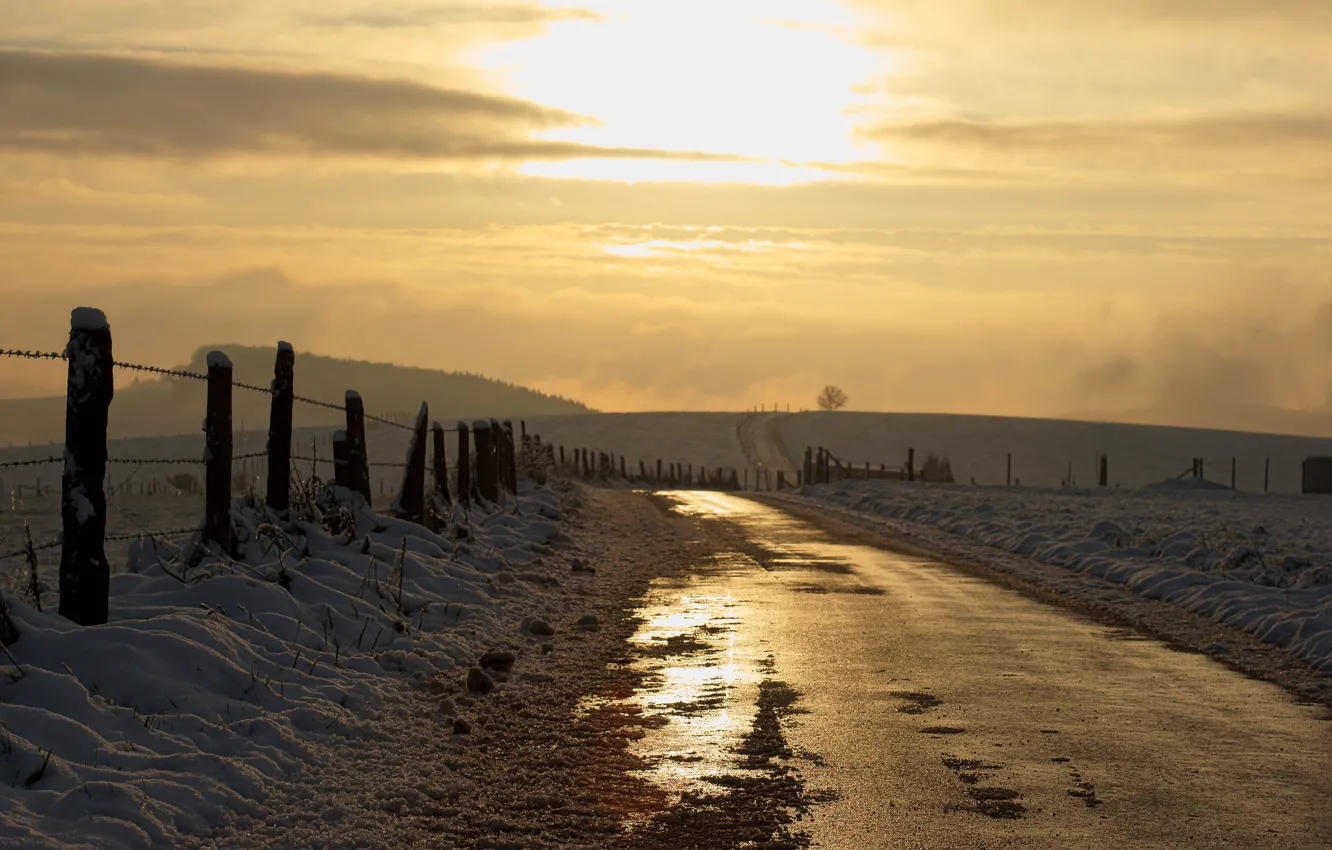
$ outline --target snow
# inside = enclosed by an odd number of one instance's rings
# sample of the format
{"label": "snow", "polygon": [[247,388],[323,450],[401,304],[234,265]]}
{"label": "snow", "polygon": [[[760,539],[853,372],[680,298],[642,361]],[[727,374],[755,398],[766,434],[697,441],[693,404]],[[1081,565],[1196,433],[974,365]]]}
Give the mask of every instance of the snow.
{"label": "snow", "polygon": [[474,432],[489,431],[491,427],[489,420],[475,420],[472,424],[472,429]]}
{"label": "snow", "polygon": [[1084,599],[1094,599],[1104,579],[1147,599],[1159,600],[1249,633],[1267,643],[1286,648],[1315,669],[1332,673],[1332,507],[1327,498],[1249,494],[1201,489],[1171,490],[1061,490],[849,481],[804,488],[797,500],[838,508],[883,524],[892,533],[918,537],[923,530],[943,532],[945,538],[972,544],[969,554],[1007,569],[1015,563],[1002,555],[1010,553],[1067,571],[1060,589]]}
{"label": "snow", "polygon": [[77,307],[71,313],[71,330],[109,330],[109,324],[105,314],[101,309],[86,307]]}
{"label": "snow", "polygon": [[559,523],[574,496],[525,481],[511,516],[455,512],[444,535],[373,513],[352,493],[341,507],[325,492],[318,514],[290,524],[281,523],[252,498],[239,498],[232,509],[242,555],[235,560],[206,557],[194,564],[196,538],[135,540],[114,559],[109,624],[81,629],[56,615],[54,593],[44,595],[41,613],[10,592],[5,595],[20,635],[8,647],[19,667],[0,658],[0,846],[172,847],[183,834],[200,833],[238,816],[258,817],[270,786],[290,781],[349,741],[377,739],[369,718],[395,688],[426,686],[441,675],[470,668],[482,653],[519,634],[522,621],[551,614],[550,579],[569,570],[551,546],[564,538]]}
{"label": "snow", "polygon": [[215,368],[228,369],[234,368],[232,362],[225,352],[221,351],[210,351],[207,355],[206,360],[207,366],[210,370]]}

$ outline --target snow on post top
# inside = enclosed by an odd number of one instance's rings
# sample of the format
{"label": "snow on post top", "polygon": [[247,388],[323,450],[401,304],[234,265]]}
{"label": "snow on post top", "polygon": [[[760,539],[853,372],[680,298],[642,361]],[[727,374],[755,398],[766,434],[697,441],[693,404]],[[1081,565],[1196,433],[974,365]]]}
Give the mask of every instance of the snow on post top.
{"label": "snow on post top", "polygon": [[289,343],[284,341],[279,341],[277,345],[280,352],[294,352],[293,346]]}
{"label": "snow on post top", "polygon": [[216,368],[224,368],[228,369],[232,368],[232,362],[226,353],[222,351],[210,351],[207,355],[206,361],[209,369]]}
{"label": "snow on post top", "polygon": [[346,390],[345,397],[347,401],[355,400],[359,401],[361,397],[358,391],[352,390]]}
{"label": "snow on post top", "polygon": [[101,330],[110,329],[105,313],[100,309],[88,307],[77,307],[71,313],[71,330]]}
{"label": "snow on post top", "polygon": [[472,427],[474,431],[486,431],[490,430],[490,422],[487,420],[477,420],[472,423]]}

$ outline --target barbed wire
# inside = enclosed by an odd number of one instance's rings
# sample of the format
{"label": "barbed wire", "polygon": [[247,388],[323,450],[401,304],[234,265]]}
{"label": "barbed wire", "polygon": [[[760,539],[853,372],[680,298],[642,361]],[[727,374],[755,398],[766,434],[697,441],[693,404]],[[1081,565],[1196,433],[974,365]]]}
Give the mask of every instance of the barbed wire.
{"label": "barbed wire", "polygon": [[294,395],[292,400],[311,405],[345,412],[345,406],[317,400],[302,396]]}
{"label": "barbed wire", "polygon": [[181,370],[171,369],[117,361],[113,361],[113,367],[134,371],[157,374],[172,377],[176,377],[194,380],[207,381],[207,375]]}
{"label": "barbed wire", "polygon": [[408,464],[404,462],[371,462],[367,465],[371,467],[383,467],[404,468],[408,466]]}
{"label": "barbed wire", "polygon": [[65,354],[61,352],[46,352],[34,350],[6,349],[0,349],[0,356],[19,358],[39,359],[63,360],[67,359]]}
{"label": "barbed wire", "polygon": [[270,387],[266,387],[240,382],[233,381],[232,387],[252,391],[267,395],[273,395],[274,393]]}
{"label": "barbed wire", "polygon": [[[26,546],[22,549],[17,551],[0,554],[0,560],[5,560],[15,558],[13,557],[27,556],[30,550]],[[53,549],[62,545],[58,540],[53,542],[37,546],[30,547],[33,553]]]}
{"label": "barbed wire", "polygon": [[198,533],[204,530],[200,527],[193,528],[162,531],[140,532],[104,537],[105,542],[120,542],[145,538],[152,537],[183,536],[182,535]]}
{"label": "barbed wire", "polygon": [[409,431],[415,431],[414,426],[407,425],[385,418],[368,414],[364,414],[364,419],[371,421],[376,422]]}
{"label": "barbed wire", "polygon": [[261,458],[265,458],[269,456],[268,450],[239,455],[233,455],[232,460],[233,462],[237,461]]}
{"label": "barbed wire", "polygon": [[336,460],[331,457],[317,457],[293,455],[289,457],[291,461],[299,461],[313,463],[328,463],[338,465],[349,464],[351,461],[343,460]]}
{"label": "barbed wire", "polygon": [[118,465],[202,465],[204,461],[197,458],[192,459],[184,458],[157,458],[135,459],[108,458],[106,463]]}
{"label": "barbed wire", "polygon": [[20,461],[13,461],[0,463],[0,468],[7,468],[26,467],[43,465],[63,463],[65,458],[50,457],[44,458]]}

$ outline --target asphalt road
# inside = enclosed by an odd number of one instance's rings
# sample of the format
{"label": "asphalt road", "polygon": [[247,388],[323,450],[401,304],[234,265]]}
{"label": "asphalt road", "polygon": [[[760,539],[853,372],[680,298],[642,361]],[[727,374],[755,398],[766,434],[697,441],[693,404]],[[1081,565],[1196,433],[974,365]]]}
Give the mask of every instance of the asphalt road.
{"label": "asphalt road", "polygon": [[716,553],[687,578],[658,583],[642,605],[632,660],[646,684],[632,698],[652,721],[634,747],[646,766],[641,775],[679,800],[680,819],[723,816],[755,822],[751,846],[819,846],[833,848],[1145,848],[1222,847],[1293,848],[1332,847],[1332,797],[1328,791],[1332,730],[1327,708],[1299,703],[1274,685],[1246,678],[1206,658],[1046,605],[933,561],[839,540],[772,507],[728,494],[670,493],[674,511],[690,516]]}

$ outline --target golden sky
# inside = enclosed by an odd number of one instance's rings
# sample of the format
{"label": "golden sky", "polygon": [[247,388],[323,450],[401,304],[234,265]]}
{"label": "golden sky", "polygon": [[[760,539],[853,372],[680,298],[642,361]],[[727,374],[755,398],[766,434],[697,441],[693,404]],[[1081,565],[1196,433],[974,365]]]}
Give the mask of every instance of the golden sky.
{"label": "golden sky", "polygon": [[[1241,401],[1313,409],[1332,405],[1332,4],[1324,0],[596,0],[569,5],[483,0],[0,0],[0,332],[0,347],[58,349],[77,303],[108,311],[119,358],[175,365],[206,341],[269,344],[285,338],[306,351],[478,372],[575,397],[601,409],[739,409],[762,402],[809,406],[823,383],[841,384],[855,408],[1033,415]],[[64,386],[58,366],[0,361],[0,395],[55,394]]]}

